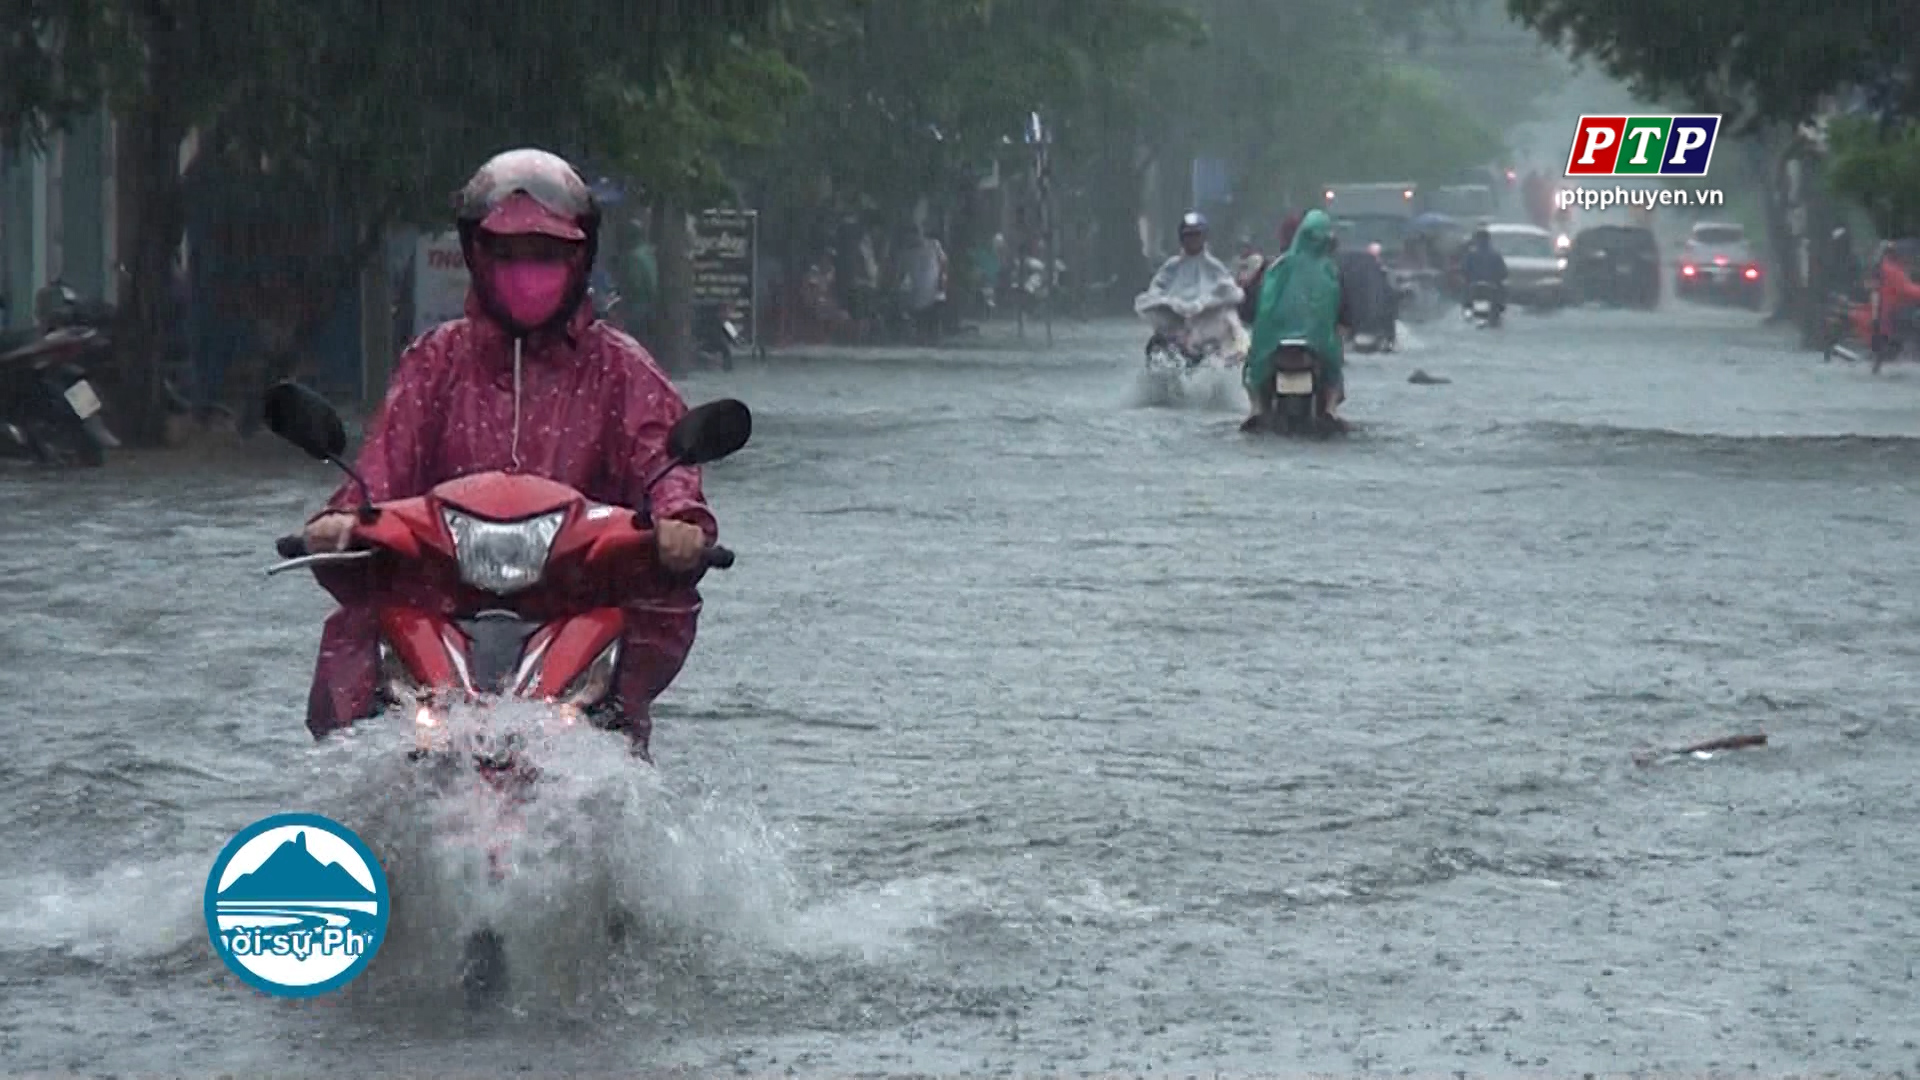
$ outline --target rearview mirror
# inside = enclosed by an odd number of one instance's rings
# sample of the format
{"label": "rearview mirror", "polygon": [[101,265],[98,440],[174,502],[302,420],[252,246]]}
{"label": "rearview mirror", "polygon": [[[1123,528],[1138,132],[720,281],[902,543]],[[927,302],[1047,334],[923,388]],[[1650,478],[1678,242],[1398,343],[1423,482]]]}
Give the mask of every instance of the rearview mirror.
{"label": "rearview mirror", "polygon": [[322,395],[295,382],[283,381],[270,388],[265,397],[265,422],[272,432],[316,459],[327,461],[336,461],[346,451],[347,437],[341,416]]}
{"label": "rearview mirror", "polygon": [[677,465],[698,466],[725,458],[747,445],[752,431],[752,415],[746,404],[734,399],[722,399],[698,406],[688,411],[670,430],[667,442],[668,453]]}

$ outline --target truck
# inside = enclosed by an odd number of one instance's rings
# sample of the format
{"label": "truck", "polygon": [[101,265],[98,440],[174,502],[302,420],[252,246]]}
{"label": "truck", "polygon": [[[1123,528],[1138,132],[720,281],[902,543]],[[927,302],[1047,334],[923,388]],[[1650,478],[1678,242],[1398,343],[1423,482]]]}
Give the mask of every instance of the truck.
{"label": "truck", "polygon": [[1397,261],[1417,211],[1418,187],[1412,182],[1327,184],[1323,190],[1323,208],[1334,221],[1335,231],[1343,246],[1350,250],[1368,249],[1378,244],[1377,254],[1391,268]]}
{"label": "truck", "polygon": [[1417,184],[1411,182],[1389,182],[1385,183],[1361,183],[1329,184],[1324,188],[1323,209],[1334,218],[1362,216],[1396,216],[1410,218],[1416,213]]}

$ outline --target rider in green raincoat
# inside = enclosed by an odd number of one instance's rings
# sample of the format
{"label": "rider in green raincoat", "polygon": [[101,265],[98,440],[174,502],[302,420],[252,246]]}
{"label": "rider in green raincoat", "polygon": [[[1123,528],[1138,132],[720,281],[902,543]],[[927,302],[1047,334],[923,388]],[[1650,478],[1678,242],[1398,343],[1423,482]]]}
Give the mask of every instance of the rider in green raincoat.
{"label": "rider in green raincoat", "polygon": [[1342,335],[1339,330],[1343,307],[1338,264],[1333,254],[1332,219],[1323,211],[1316,209],[1306,213],[1287,253],[1264,273],[1249,354],[1244,367],[1244,381],[1256,416],[1259,412],[1261,389],[1272,379],[1275,356],[1281,340],[1305,339],[1321,360],[1327,391],[1328,413],[1344,398]]}

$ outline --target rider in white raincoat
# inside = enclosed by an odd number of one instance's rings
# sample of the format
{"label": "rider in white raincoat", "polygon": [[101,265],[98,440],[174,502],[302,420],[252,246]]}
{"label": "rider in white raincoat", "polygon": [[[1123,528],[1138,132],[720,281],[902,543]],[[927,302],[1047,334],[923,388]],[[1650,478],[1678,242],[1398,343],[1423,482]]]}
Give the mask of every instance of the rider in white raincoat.
{"label": "rider in white raincoat", "polygon": [[1147,291],[1136,298],[1136,312],[1152,321],[1157,336],[1182,345],[1188,353],[1204,353],[1212,346],[1217,347],[1216,355],[1230,365],[1243,362],[1250,341],[1236,311],[1244,296],[1232,270],[1206,250],[1208,223],[1200,213],[1187,213],[1180,226],[1182,253],[1168,260],[1156,274]]}

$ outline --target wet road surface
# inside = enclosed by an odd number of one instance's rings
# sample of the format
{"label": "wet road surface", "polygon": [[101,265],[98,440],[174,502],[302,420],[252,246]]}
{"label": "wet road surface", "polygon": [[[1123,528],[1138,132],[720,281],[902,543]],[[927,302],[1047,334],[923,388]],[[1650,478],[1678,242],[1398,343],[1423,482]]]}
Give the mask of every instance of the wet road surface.
{"label": "wet road surface", "polygon": [[[693,1069],[769,1073],[1078,1071],[1882,1071],[1920,1069],[1920,812],[1913,798],[1920,370],[1869,373],[1789,350],[1745,313],[1672,308],[1655,315],[1585,311],[1512,319],[1502,332],[1424,326],[1402,355],[1351,362],[1353,439],[1327,447],[1245,440],[1233,411],[1140,407],[1131,384],[1143,331],[1122,323],[1063,328],[1058,347],[804,355],[685,381],[689,399],[740,395],[759,416],[754,445],[707,480],[739,567],[710,578],[700,644],[657,714],[658,777],[638,776],[597,743],[555,751],[582,797],[527,827],[528,863],[503,900],[448,869],[389,868],[398,889],[429,892],[354,993],[296,1004],[246,990],[210,955],[199,907],[207,867],[234,831],[272,811],[332,812],[374,837],[417,834],[383,751],[313,748],[299,721],[324,598],[306,578],[263,578],[272,545],[333,483],[324,469],[270,446],[244,459],[158,455],[83,476],[0,475],[0,732],[0,863],[0,1072],[493,1075]],[[446,982],[454,923],[483,908],[505,922],[525,993],[513,1011],[472,1020],[441,997],[399,990],[382,965]],[[1637,768],[1632,751],[1765,731],[1769,747]],[[637,912],[641,932],[619,952],[585,930],[611,898]],[[1415,366],[1453,382],[1408,386]]]}

